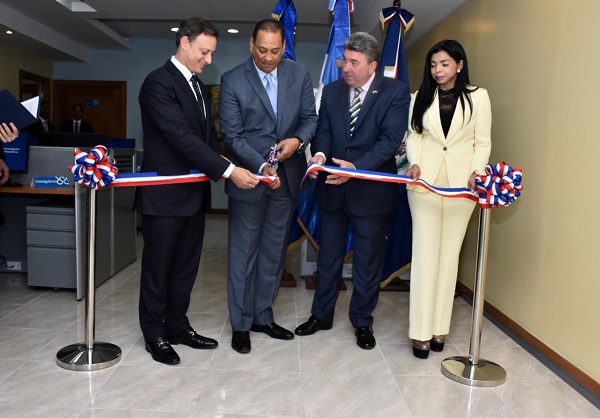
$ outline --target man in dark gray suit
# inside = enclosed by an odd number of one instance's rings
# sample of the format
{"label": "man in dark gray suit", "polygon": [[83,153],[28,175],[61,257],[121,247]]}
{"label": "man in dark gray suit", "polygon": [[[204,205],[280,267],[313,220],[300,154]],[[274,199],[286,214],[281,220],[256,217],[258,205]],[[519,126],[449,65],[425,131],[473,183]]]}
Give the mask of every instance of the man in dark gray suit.
{"label": "man in dark gray suit", "polygon": [[[354,225],[353,281],[354,285],[349,314],[357,339],[357,345],[364,349],[373,349],[376,344],[372,328],[372,313],[377,305],[383,266],[388,214],[396,208],[399,202],[399,193],[397,184],[356,179],[320,172],[313,194],[320,208],[321,238],[317,264],[318,281],[309,320],[295,329],[296,335],[311,335],[318,331],[332,328],[345,250],[347,233],[350,223]],[[386,173],[396,173],[395,156],[407,127],[410,97],[408,87],[402,82],[381,76],[376,70],[379,53],[379,44],[370,34],[358,32],[351,35],[344,44],[344,55],[342,69],[343,78],[324,87],[319,112],[319,127],[311,147],[314,157],[308,162]]]}
{"label": "man in dark gray suit", "polygon": [[[251,58],[222,76],[219,105],[219,120],[225,143],[229,147],[231,161],[255,173],[277,177],[269,187],[261,183],[253,190],[244,190],[229,182],[224,186],[229,198],[228,213],[229,217],[228,296],[230,319],[233,332],[232,348],[241,353],[248,353],[251,349],[249,331],[264,332],[274,339],[294,339],[293,333],[276,324],[271,307],[277,295],[283,271],[289,231],[301,180],[306,168],[304,146],[308,144],[316,131],[317,121],[312,83],[306,66],[282,59],[285,47],[283,28],[278,21],[267,19],[258,23],[250,40]],[[278,154],[277,163],[267,162],[270,152],[274,149]]]}
{"label": "man in dark gray suit", "polygon": [[[198,334],[192,327],[186,314],[190,303],[190,296],[198,271],[204,236],[205,212],[210,209],[210,184],[206,182],[137,187],[135,207],[142,216],[142,227],[144,242],[141,270],[139,316],[146,349],[155,361],[171,365],[178,364],[180,359],[171,344],[184,344],[196,349],[211,349],[217,347],[217,341]],[[143,131],[144,156],[142,166],[143,172],[156,172],[160,175],[188,175],[192,169],[200,170],[215,182],[223,177],[241,188],[252,188],[260,181],[247,170],[236,166],[223,158],[212,123],[207,90],[197,76],[211,63],[216,48],[218,31],[211,23],[201,18],[191,18],[181,23],[176,38],[177,52],[161,67],[151,72],[144,81],[139,94]]]}

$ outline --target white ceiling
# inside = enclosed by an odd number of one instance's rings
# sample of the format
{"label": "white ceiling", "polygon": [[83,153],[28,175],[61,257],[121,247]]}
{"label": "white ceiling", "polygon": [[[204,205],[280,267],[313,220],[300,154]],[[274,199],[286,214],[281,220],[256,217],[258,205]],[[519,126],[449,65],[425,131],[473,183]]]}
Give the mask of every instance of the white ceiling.
{"label": "white ceiling", "polygon": [[[52,60],[63,61],[87,61],[91,49],[127,50],[131,48],[130,38],[154,38],[175,39],[175,34],[169,30],[187,17],[200,16],[211,20],[220,31],[220,38],[230,39],[235,38],[248,39],[256,22],[270,16],[278,0],[85,0],[84,4],[76,0],[0,0],[0,42],[13,45]],[[328,0],[294,0],[297,13],[296,42],[327,43],[332,14],[328,11]],[[406,39],[408,47],[459,6],[467,0],[403,0],[401,6],[415,15],[415,22]],[[392,7],[393,0],[355,0],[355,11],[352,15],[352,31],[367,31],[378,37],[382,34],[379,22],[379,14],[382,8]],[[73,12],[62,4],[73,7],[90,5],[98,12]],[[226,29],[236,27],[240,32],[236,35],[227,34]],[[11,36],[5,33],[9,28],[14,32]]]}

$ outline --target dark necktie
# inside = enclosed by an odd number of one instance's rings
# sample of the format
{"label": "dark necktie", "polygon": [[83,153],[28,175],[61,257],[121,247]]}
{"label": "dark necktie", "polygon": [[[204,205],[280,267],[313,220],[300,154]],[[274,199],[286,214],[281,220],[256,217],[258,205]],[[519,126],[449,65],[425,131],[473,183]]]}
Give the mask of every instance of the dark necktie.
{"label": "dark necktie", "polygon": [[47,121],[43,121],[42,123],[43,123],[44,132],[48,132],[48,128]]}
{"label": "dark necktie", "polygon": [[354,131],[358,115],[361,107],[361,103],[360,98],[361,88],[354,88],[354,94],[353,99],[350,105],[349,111],[350,115],[350,136],[352,136]]}
{"label": "dark necktie", "polygon": [[76,121],[74,123],[74,131],[75,133],[79,133],[79,123],[80,122]]}
{"label": "dark necktie", "polygon": [[192,85],[196,94],[196,96],[199,108],[201,114],[201,118],[203,126],[205,126],[206,122],[206,117],[204,109],[203,98],[200,87],[198,77],[194,74],[191,78]]}

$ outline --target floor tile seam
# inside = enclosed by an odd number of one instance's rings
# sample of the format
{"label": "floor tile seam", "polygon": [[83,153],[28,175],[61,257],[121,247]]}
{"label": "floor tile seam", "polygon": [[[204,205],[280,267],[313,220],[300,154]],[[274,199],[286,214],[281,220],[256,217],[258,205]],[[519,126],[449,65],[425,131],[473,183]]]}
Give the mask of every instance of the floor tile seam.
{"label": "floor tile seam", "polygon": [[20,369],[29,361],[25,360],[18,360],[16,361],[21,361],[21,364],[5,377],[4,379],[0,380],[0,386],[5,382]]}

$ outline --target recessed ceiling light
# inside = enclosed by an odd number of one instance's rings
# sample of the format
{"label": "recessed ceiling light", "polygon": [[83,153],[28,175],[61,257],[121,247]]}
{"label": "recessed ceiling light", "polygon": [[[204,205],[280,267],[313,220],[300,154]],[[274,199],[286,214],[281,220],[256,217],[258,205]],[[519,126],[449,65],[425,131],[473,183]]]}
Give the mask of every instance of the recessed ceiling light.
{"label": "recessed ceiling light", "polygon": [[10,30],[8,30],[7,29],[6,34],[11,35],[14,33]]}
{"label": "recessed ceiling light", "polygon": [[179,28],[178,27],[174,27],[170,29],[172,32],[177,32]]}
{"label": "recessed ceiling light", "polygon": [[239,30],[232,28],[230,29],[228,29],[227,32],[232,34],[236,34],[239,33]]}

